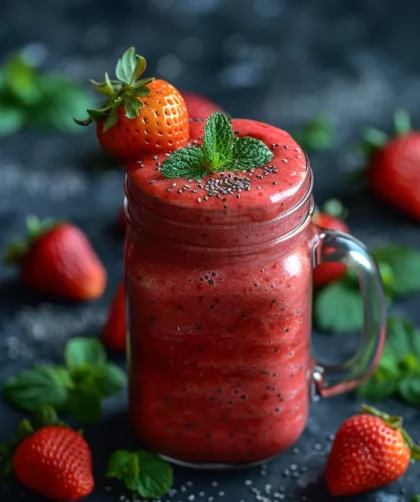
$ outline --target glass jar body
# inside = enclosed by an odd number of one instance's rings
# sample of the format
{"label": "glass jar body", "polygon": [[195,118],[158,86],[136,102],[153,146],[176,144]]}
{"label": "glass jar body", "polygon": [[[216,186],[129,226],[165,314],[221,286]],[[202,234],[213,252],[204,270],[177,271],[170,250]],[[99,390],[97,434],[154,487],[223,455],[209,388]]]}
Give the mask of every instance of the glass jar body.
{"label": "glass jar body", "polygon": [[[125,262],[130,379],[130,411],[133,428],[143,444],[153,451],[182,463],[195,464],[247,464],[262,461],[282,452],[297,440],[306,425],[312,382],[312,363],[310,352],[313,230],[306,207],[306,219],[296,231],[287,237],[254,245],[255,222],[238,226],[238,242],[244,242],[244,236],[249,235],[249,245],[228,248],[191,246],[169,240],[163,234],[147,232],[130,220],[126,237]],[[217,244],[217,229],[212,228],[212,243]]]}

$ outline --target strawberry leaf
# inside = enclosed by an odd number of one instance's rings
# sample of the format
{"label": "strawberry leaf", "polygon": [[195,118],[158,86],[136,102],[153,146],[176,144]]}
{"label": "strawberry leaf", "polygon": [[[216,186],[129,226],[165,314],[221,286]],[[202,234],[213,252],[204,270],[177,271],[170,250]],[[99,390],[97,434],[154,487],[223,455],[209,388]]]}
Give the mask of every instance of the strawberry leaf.
{"label": "strawberry leaf", "polygon": [[150,498],[157,498],[167,493],[173,485],[173,474],[171,466],[166,462],[155,455],[144,450],[136,451],[139,460],[140,472],[138,486],[138,492],[141,497]]}
{"label": "strawberry leaf", "polygon": [[176,178],[199,179],[207,174],[203,164],[203,152],[201,148],[193,147],[195,148],[188,147],[175,151],[163,164],[161,173],[168,178]]}
{"label": "strawberry leaf", "polygon": [[420,403],[420,375],[407,375],[398,382],[398,391],[403,400],[410,404],[418,406]]}
{"label": "strawberry leaf", "polygon": [[118,121],[118,116],[117,109],[116,107],[112,107],[108,112],[108,113],[103,125],[103,132],[106,132],[115,125]]}
{"label": "strawberry leaf", "polygon": [[209,171],[220,171],[227,167],[231,164],[233,157],[233,148],[235,137],[231,126],[226,116],[222,113],[217,112],[210,116],[206,122],[204,130],[204,141],[202,150],[204,160],[206,167]]}
{"label": "strawberry leaf", "polygon": [[101,342],[96,338],[85,338],[80,337],[71,339],[67,344],[65,351],[65,357],[66,363],[69,369],[72,370],[82,366],[94,366],[98,367],[105,366],[107,361],[107,354]]}
{"label": "strawberry leaf", "polygon": [[149,94],[151,90],[149,87],[145,86],[142,86],[134,88],[130,91],[130,95],[138,97],[145,97]]}
{"label": "strawberry leaf", "polygon": [[395,130],[398,135],[402,135],[406,134],[412,130],[410,116],[407,111],[403,110],[397,110],[394,115],[394,126]]}
{"label": "strawberry leaf", "polygon": [[324,202],[322,206],[321,211],[322,212],[337,218],[344,220],[348,217],[348,210],[343,204],[340,200],[333,198]]}
{"label": "strawberry leaf", "polygon": [[143,103],[138,99],[134,97],[127,96],[124,100],[124,104],[126,115],[127,118],[132,119],[136,118],[138,115],[139,110],[143,107]]}
{"label": "strawberry leaf", "polygon": [[261,141],[251,137],[241,137],[235,139],[234,143],[232,169],[234,171],[243,171],[255,168],[261,167],[267,163],[272,159],[273,154],[265,144]]}
{"label": "strawberry leaf", "polygon": [[115,71],[117,78],[122,82],[126,84],[130,84],[132,82],[134,73],[136,69],[138,61],[136,55],[134,46],[126,50],[122,57],[118,60]]}
{"label": "strawberry leaf", "polygon": [[144,72],[146,68],[146,61],[142,56],[138,55],[136,55],[137,61],[136,65],[134,69],[130,83],[132,83],[140,77]]}

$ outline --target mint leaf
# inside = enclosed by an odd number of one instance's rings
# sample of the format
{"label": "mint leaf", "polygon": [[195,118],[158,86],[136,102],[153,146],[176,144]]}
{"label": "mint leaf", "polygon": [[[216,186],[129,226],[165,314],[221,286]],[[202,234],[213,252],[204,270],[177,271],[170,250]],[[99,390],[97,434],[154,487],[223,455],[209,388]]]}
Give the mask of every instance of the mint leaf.
{"label": "mint leaf", "polygon": [[186,147],[177,151],[163,163],[161,173],[168,178],[191,178],[200,179],[210,172],[227,171],[245,171],[263,166],[273,158],[273,154],[263,142],[254,138],[248,137],[235,138],[232,127],[224,113],[216,112],[207,119],[204,131],[203,147]]}
{"label": "mint leaf", "polygon": [[373,376],[361,384],[358,390],[359,395],[364,398],[370,400],[382,400],[392,396],[396,391],[398,387],[398,384],[394,373],[382,368],[378,368],[375,372]]}
{"label": "mint leaf", "polygon": [[45,365],[31,370],[25,371],[10,379],[4,384],[4,396],[7,401],[16,406],[27,410],[32,411],[41,405],[50,405],[55,408],[60,408],[64,406],[68,399],[72,383],[67,369]]}
{"label": "mint leaf", "polygon": [[112,454],[107,467],[107,477],[117,479],[123,482],[128,489],[133,492],[137,492],[140,472],[139,459],[137,454],[126,450],[118,450]]}
{"label": "mint leaf", "polygon": [[124,100],[124,105],[126,113],[126,117],[130,119],[135,119],[138,115],[139,110],[142,108],[143,104],[140,100],[135,98],[129,97],[127,96]]}
{"label": "mint leaf", "polygon": [[412,323],[411,323],[400,318],[389,318],[387,325],[387,337],[384,352],[388,353],[392,353],[396,361],[400,364],[404,361],[406,357],[412,350],[412,343],[411,339],[413,334],[414,329]]}
{"label": "mint leaf", "polygon": [[201,148],[193,147],[195,148],[187,147],[176,151],[163,163],[161,173],[168,178],[175,178],[198,179],[208,174],[203,165],[203,152]]}
{"label": "mint leaf", "polygon": [[394,279],[392,287],[395,294],[401,296],[406,295],[420,291],[420,252],[403,245],[396,245],[392,244],[382,249],[378,249],[372,253],[378,262],[386,263],[392,270],[394,275]]}
{"label": "mint leaf", "polygon": [[229,166],[232,161],[233,155],[233,147],[235,139],[233,131],[228,119],[223,113],[216,112],[207,119],[204,129],[204,141],[202,149],[204,162],[208,171],[219,171]]}
{"label": "mint leaf", "polygon": [[261,141],[251,137],[241,137],[235,139],[234,143],[233,156],[234,158],[232,163],[231,170],[236,171],[243,171],[255,168],[261,167],[267,163],[273,158],[273,154],[269,148]]}
{"label": "mint leaf", "polygon": [[418,406],[420,403],[420,375],[408,375],[401,379],[398,383],[398,391],[403,400],[404,400],[410,404]]}
{"label": "mint leaf", "polygon": [[101,399],[99,393],[96,388],[93,388],[89,385],[84,385],[71,390],[69,394],[69,398],[66,404],[65,409],[77,420],[84,422],[92,422],[99,421],[102,415]]}
{"label": "mint leaf", "polygon": [[106,365],[107,359],[107,354],[101,342],[96,338],[85,338],[79,337],[71,339],[67,344],[65,351],[65,360],[67,365],[70,370],[86,365],[98,366],[98,367]]}
{"label": "mint leaf", "polygon": [[321,330],[325,331],[338,333],[359,330],[363,325],[363,312],[361,295],[359,291],[341,282],[337,282],[326,287],[317,294],[314,304],[314,314],[316,326]]}
{"label": "mint leaf", "polygon": [[136,55],[134,46],[126,50],[122,57],[118,60],[115,72],[117,79],[127,84],[131,83],[133,78],[134,72],[136,69],[138,61]]}
{"label": "mint leaf", "polygon": [[124,371],[121,370],[116,364],[112,363],[108,363],[102,370],[101,374],[96,379],[96,383],[103,397],[108,397],[117,393],[121,391],[127,384],[127,377]]}
{"label": "mint leaf", "polygon": [[411,502],[420,502],[420,495],[418,494],[419,495],[415,495],[411,498]]}
{"label": "mint leaf", "polygon": [[19,54],[8,59],[4,65],[3,84],[14,97],[16,99],[27,105],[31,105],[39,99],[41,94],[38,80],[39,76],[35,69],[23,55]]}
{"label": "mint leaf", "polygon": [[173,474],[171,466],[166,462],[155,455],[144,450],[136,451],[139,460],[140,472],[138,484],[138,492],[142,497],[149,498],[156,498],[165,494],[169,491],[173,483]]}
{"label": "mint leaf", "polygon": [[332,149],[334,145],[334,138],[332,125],[329,118],[321,115],[318,115],[303,125],[300,131],[293,134],[293,136],[300,145],[305,151],[323,151]]}
{"label": "mint leaf", "polygon": [[12,134],[19,130],[23,125],[25,121],[25,114],[23,110],[10,103],[0,101],[0,137],[4,137]]}

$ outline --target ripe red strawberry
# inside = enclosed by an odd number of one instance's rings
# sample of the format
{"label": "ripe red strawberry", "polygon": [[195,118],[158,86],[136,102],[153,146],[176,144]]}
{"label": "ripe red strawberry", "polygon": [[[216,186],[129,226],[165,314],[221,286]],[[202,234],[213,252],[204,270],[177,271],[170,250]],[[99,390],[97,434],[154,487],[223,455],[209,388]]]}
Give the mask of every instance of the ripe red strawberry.
{"label": "ripe red strawberry", "polygon": [[386,485],[398,479],[406,472],[411,459],[420,460],[420,449],[402,428],[402,419],[398,417],[392,417],[373,408],[363,406],[363,414],[354,416],[345,421],[338,431],[326,465],[325,477],[327,486],[332,495],[341,496],[351,495],[375,489]]}
{"label": "ripe red strawberry", "polygon": [[87,125],[93,121],[97,122],[97,135],[102,148],[117,159],[138,158],[147,153],[158,153],[177,149],[185,146],[189,139],[189,122],[187,109],[183,97],[177,89],[167,82],[150,78],[138,80],[146,67],[146,61],[140,56],[135,54],[135,49],[131,46],[117,63],[116,70],[117,80],[110,80],[106,72],[104,82],[91,81],[95,89],[107,98],[106,102],[99,110],[88,110],[89,119],[82,121],[76,120],[80,125]]}
{"label": "ripe red strawberry", "polygon": [[211,115],[216,112],[223,112],[222,108],[217,104],[213,102],[206,97],[202,95],[196,93],[190,92],[183,92],[182,95],[186,104],[189,116],[194,119],[200,119],[204,121]]}
{"label": "ripe red strawberry", "polygon": [[409,215],[416,220],[420,222],[420,131],[410,131],[409,117],[403,112],[398,112],[395,117],[397,135],[390,139],[379,131],[370,129],[367,133],[367,142],[371,144],[369,152],[371,155],[368,167],[368,177],[370,185],[374,193],[387,202]]}
{"label": "ripe red strawberry", "polygon": [[[13,469],[13,473],[20,482],[37,493],[53,500],[60,501],[75,501],[90,494],[94,486],[94,480],[92,474],[92,462],[90,449],[83,436],[57,421],[55,414],[52,409],[46,408],[42,410],[42,417],[38,430],[35,431],[26,419],[20,424],[18,433],[19,439],[2,446],[3,462]],[[43,424],[51,421],[52,425]]]}
{"label": "ripe red strawberry", "polygon": [[117,289],[109,310],[107,319],[102,332],[102,342],[106,348],[119,352],[125,352],[126,348],[126,333],[125,310],[125,292],[124,281],[121,281]]}
{"label": "ripe red strawberry", "polygon": [[17,262],[19,266],[21,279],[25,286],[37,291],[53,294],[66,298],[79,301],[93,300],[102,296],[106,286],[107,274],[103,265],[93,249],[86,235],[78,228],[72,224],[49,221],[42,223],[36,218],[32,217],[27,219],[28,233],[26,241],[17,241],[11,244],[6,253],[6,257],[9,262]]}
{"label": "ripe red strawberry", "polygon": [[[349,233],[349,228],[343,219],[328,213],[327,211],[333,212],[333,214],[343,214],[343,207],[340,202],[333,199],[325,204],[322,212],[316,212],[313,219],[314,223],[320,227],[336,230]],[[313,271],[313,283],[315,287],[322,287],[342,277],[346,271],[346,266],[339,263],[330,262],[328,263],[324,263],[316,267]],[[335,211],[331,211],[332,207]]]}

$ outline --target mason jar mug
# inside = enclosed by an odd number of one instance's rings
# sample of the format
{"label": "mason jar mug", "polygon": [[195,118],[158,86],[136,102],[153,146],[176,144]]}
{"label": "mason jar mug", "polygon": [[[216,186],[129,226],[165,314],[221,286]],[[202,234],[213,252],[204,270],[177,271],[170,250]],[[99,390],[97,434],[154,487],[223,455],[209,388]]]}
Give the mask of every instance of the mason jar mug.
{"label": "mason jar mug", "polygon": [[[316,397],[328,397],[354,388],[371,372],[380,356],[385,334],[385,303],[380,279],[375,262],[360,242],[349,235],[315,226],[312,221],[314,205],[312,195],[313,175],[307,160],[302,173],[288,188],[268,197],[250,197],[245,205],[237,195],[230,206],[223,202],[223,191],[213,187],[210,196],[216,203],[201,204],[186,180],[167,184],[162,188],[141,179],[142,171],[137,164],[129,165],[125,185],[125,207],[128,223],[125,248],[125,266],[130,384],[130,411],[133,428],[144,446],[173,462],[200,468],[226,468],[254,464],[268,459],[284,451],[299,438],[307,422],[309,403]],[[364,325],[359,345],[353,358],[339,366],[327,367],[313,360],[310,349],[313,267],[324,262],[342,262],[358,276],[364,304]],[[220,174],[217,185],[225,188],[239,183],[238,195],[247,189],[246,181],[231,174]],[[188,191],[188,197],[176,197],[178,189]]]}

